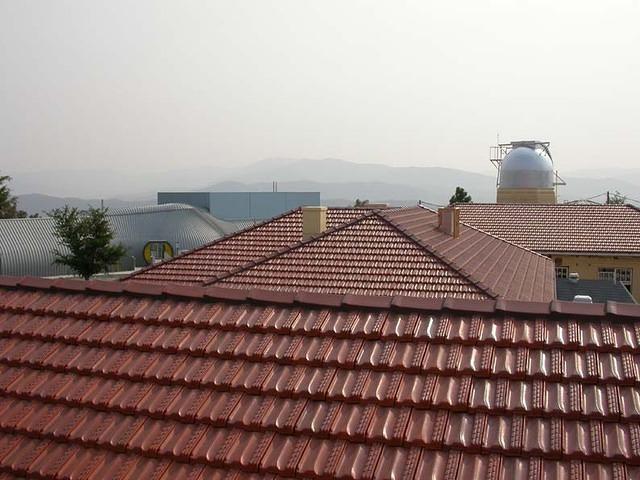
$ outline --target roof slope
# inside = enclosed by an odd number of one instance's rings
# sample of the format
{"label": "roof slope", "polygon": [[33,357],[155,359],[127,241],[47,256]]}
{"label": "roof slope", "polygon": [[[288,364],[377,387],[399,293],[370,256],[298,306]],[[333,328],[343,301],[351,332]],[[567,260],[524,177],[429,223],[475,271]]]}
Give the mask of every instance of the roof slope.
{"label": "roof slope", "polygon": [[437,214],[423,207],[413,208],[384,212],[380,213],[395,225],[410,235],[435,254],[445,259],[459,271],[467,274],[471,280],[492,292],[498,297],[530,301],[549,301],[555,298],[555,272],[553,262],[549,259],[525,248],[468,225],[461,225],[459,238],[454,238],[437,229]]}
{"label": "roof slope", "polygon": [[[110,210],[107,215],[109,222],[115,233],[115,241],[123,244],[127,250],[127,254],[121,261],[121,269],[133,269],[133,256],[137,266],[144,265],[143,252],[144,245],[150,240],[165,240],[182,249],[191,249],[219,238],[236,229],[233,224],[216,219],[207,213],[188,205],[174,204],[126,208]],[[38,217],[40,218],[0,219],[0,274],[9,275],[29,275],[48,276],[72,274],[71,270],[64,266],[52,264],[55,257],[52,251],[57,248],[64,250],[54,233],[54,223],[51,217]]]}
{"label": "roof slope", "polygon": [[188,479],[290,477],[364,479],[377,478],[508,479],[631,479],[640,477],[640,376],[635,358],[640,354],[640,308],[635,305],[590,305],[394,298],[251,292],[228,289],[121,283],[1,279],[0,297],[0,470],[8,474],[44,478]]}
{"label": "roof slope", "polygon": [[581,280],[576,281],[568,278],[557,278],[557,298],[560,300],[572,301],[576,295],[589,295],[595,303],[604,303],[607,301],[612,301],[626,303],[636,303],[633,297],[624,285],[608,280]]}
{"label": "roof slope", "polygon": [[303,290],[323,293],[346,294],[392,295],[401,294],[410,296],[431,297],[455,296],[461,298],[488,299],[493,297],[447,264],[410,239],[379,216],[372,213],[307,242],[300,243],[259,262],[247,265],[211,283],[236,288],[264,288],[272,290],[294,291]]}
{"label": "roof slope", "polygon": [[[198,284],[280,250],[298,242],[302,236],[302,212],[300,208],[218,240],[166,262],[142,270],[126,278],[125,281],[133,280],[154,283]],[[329,208],[327,212],[327,227],[331,228],[364,215],[369,210],[348,208]]]}
{"label": "roof slope", "polygon": [[602,253],[640,255],[640,211],[631,205],[574,205],[564,204],[548,205],[514,204],[459,204],[463,221],[490,233],[538,252],[543,253],[604,254]]}
{"label": "roof slope", "polygon": [[499,297],[531,301],[549,301],[555,298],[555,276],[553,263],[550,259],[470,227],[462,226],[460,237],[454,238],[438,230],[437,213],[424,208],[415,207],[403,209],[372,212],[334,230],[329,230],[315,239],[300,243],[208,282],[238,288],[262,288],[274,290],[302,290],[341,294],[348,293],[382,295],[399,294],[424,297],[493,298]]}

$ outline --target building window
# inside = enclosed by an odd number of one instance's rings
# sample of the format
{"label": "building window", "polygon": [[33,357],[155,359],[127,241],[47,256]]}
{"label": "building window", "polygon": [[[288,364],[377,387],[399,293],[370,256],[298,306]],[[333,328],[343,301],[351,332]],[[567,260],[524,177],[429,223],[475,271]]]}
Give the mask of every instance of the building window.
{"label": "building window", "polygon": [[630,292],[632,287],[633,269],[631,268],[600,268],[598,272],[598,278],[601,280],[608,280],[620,283],[626,287]]}
{"label": "building window", "polygon": [[555,267],[556,277],[559,278],[568,278],[569,274],[569,267],[567,266],[557,266]]}

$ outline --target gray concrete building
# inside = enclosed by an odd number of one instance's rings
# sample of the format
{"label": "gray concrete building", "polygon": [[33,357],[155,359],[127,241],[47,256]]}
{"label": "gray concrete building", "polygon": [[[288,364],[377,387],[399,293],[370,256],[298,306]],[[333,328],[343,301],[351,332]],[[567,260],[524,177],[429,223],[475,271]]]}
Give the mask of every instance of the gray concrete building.
{"label": "gray concrete building", "polygon": [[320,205],[320,192],[158,192],[158,204],[175,203],[187,204],[205,210],[218,219],[230,221],[258,221],[268,219],[302,206]]}

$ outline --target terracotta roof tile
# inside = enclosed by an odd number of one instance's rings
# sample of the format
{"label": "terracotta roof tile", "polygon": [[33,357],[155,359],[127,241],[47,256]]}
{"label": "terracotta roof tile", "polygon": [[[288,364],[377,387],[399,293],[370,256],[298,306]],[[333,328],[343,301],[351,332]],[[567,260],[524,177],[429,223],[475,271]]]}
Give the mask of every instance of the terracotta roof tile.
{"label": "terracotta roof tile", "polygon": [[[126,278],[138,281],[162,283],[198,284],[287,247],[298,242],[302,236],[302,209],[297,209],[230,235],[158,265],[148,267]],[[327,208],[327,228],[331,228],[367,214],[371,210],[350,208]]]}
{"label": "terracotta roof tile", "polygon": [[571,311],[522,302],[455,300],[434,301],[404,297],[365,299],[338,295],[329,307],[323,295],[310,293],[269,299],[270,292],[245,292],[243,301],[236,292],[219,288],[207,299],[201,286],[171,292],[114,293],[106,284],[64,281],[18,282],[4,281],[0,299],[0,479],[27,475],[42,478],[254,478],[285,477],[342,478],[636,478],[640,473],[640,373],[636,359],[640,354],[640,313],[635,305],[608,304],[598,315],[582,305]]}
{"label": "terracotta roof tile", "polygon": [[416,207],[391,211],[382,213],[384,217],[408,233],[414,235],[422,245],[458,270],[466,273],[468,278],[475,284],[483,287],[498,297],[517,300],[536,301],[548,301],[555,297],[555,273],[552,262],[547,258],[507,241],[465,225],[461,225],[459,238],[454,238],[437,229],[437,215],[426,208]]}
{"label": "terracotta roof tile", "polygon": [[437,229],[437,214],[429,210],[417,207],[370,214],[338,227],[313,240],[302,242],[254,263],[239,268],[213,280],[216,284],[238,288],[250,288],[255,287],[286,291],[304,290],[339,294],[346,293],[377,295],[401,295],[433,298],[448,296],[473,299],[501,298],[548,301],[555,297],[555,275],[552,262],[547,258],[467,226],[463,226],[460,237],[454,238]]}
{"label": "terracotta roof tile", "polygon": [[541,253],[579,253],[640,254],[640,210],[629,205],[570,205],[566,204],[546,205],[514,204],[460,204],[462,221],[482,230]]}
{"label": "terracotta roof tile", "polygon": [[[436,297],[455,295],[465,298],[486,299],[491,296],[442,260],[435,256],[377,215],[368,215],[346,224],[315,239],[301,243],[254,264],[244,266],[216,280],[214,284],[236,288],[250,288],[255,287],[286,291],[306,290],[320,293],[386,295],[402,294],[407,296]],[[430,221],[433,214],[425,212]]]}
{"label": "terracotta roof tile", "polygon": [[437,229],[437,215],[430,210],[416,207],[376,211],[349,209],[329,209],[329,228],[323,234],[305,241],[301,239],[301,214],[299,210],[176,259],[136,274],[126,281],[204,283],[244,289],[259,288],[286,292],[301,290],[333,294],[398,295],[432,298],[448,296],[473,299],[500,298],[547,301],[555,297],[555,278],[553,264],[549,259],[470,227],[463,226],[460,238],[454,239]]}

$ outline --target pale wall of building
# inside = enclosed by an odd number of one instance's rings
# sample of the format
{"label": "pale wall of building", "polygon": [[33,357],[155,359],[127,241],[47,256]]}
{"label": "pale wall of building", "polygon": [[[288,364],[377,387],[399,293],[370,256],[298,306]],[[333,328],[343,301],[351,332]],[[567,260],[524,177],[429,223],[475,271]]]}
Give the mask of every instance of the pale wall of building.
{"label": "pale wall of building", "polygon": [[640,257],[610,256],[611,257],[599,256],[585,256],[563,255],[548,255],[554,260],[556,267],[561,266],[565,266],[569,267],[569,271],[578,273],[581,279],[599,279],[598,273],[600,268],[631,268],[633,271],[631,293],[637,302],[640,298]]}
{"label": "pale wall of building", "polygon": [[302,206],[320,205],[320,192],[158,192],[158,204],[173,203],[181,203],[191,205],[204,210],[208,212],[216,218],[228,221],[263,220],[271,218]]}
{"label": "pale wall of building", "polygon": [[554,189],[542,188],[503,188],[501,187],[497,189],[497,203],[518,203],[541,204],[556,204],[556,195]]}

